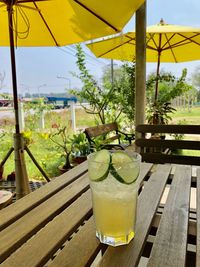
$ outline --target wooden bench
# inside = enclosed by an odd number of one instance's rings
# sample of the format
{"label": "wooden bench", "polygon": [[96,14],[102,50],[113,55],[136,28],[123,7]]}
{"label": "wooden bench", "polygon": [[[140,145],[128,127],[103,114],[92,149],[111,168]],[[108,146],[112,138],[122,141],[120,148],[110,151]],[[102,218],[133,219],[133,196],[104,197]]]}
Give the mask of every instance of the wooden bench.
{"label": "wooden bench", "polygon": [[[124,150],[128,145],[131,145],[132,140],[136,139],[135,138],[135,135],[126,133],[123,132],[118,129],[118,126],[116,122],[114,122],[112,123],[100,125],[93,127],[86,128],[84,132],[85,133],[91,148],[91,151],[95,144],[95,138],[100,137],[102,137],[102,142],[101,146],[102,148],[111,149],[115,148],[116,149],[120,149]],[[128,141],[128,144],[123,144],[121,140],[121,137],[124,136],[124,140]],[[117,140],[117,144],[116,144],[112,142],[116,140]]]}
{"label": "wooden bench", "polygon": [[172,153],[165,153],[167,149],[169,152],[179,149],[195,150],[200,151],[200,141],[192,140],[176,140],[156,138],[147,138],[147,132],[155,136],[155,134],[181,134],[200,135],[200,125],[147,125],[143,124],[136,127],[136,132],[140,133],[140,137],[135,142],[136,146],[140,147],[141,151],[140,152],[142,156],[142,160],[147,162],[160,163],[174,163],[190,165],[200,165],[200,157],[198,156],[176,155]]}

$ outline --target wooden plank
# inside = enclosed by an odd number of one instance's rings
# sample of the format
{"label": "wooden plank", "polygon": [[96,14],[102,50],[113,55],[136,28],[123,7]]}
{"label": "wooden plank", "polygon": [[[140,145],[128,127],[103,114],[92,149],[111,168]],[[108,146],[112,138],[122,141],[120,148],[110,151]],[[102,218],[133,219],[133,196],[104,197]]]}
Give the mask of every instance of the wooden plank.
{"label": "wooden plank", "polygon": [[200,134],[200,126],[198,125],[153,125],[141,124],[136,127],[136,131],[143,133],[171,133],[196,134]]}
{"label": "wooden plank", "polygon": [[35,207],[46,200],[54,194],[71,183],[87,171],[87,162],[84,162],[76,167],[53,180],[35,191],[24,197],[18,201],[7,207],[7,208],[0,211],[0,230],[4,229],[6,227],[14,221],[16,220]]}
{"label": "wooden plank", "polygon": [[197,205],[197,222],[196,229],[197,233],[195,234],[197,234],[196,239],[196,247],[197,245],[196,252],[196,266],[200,266],[200,168],[197,168],[197,193],[196,197],[197,197],[196,201]]}
{"label": "wooden plank", "polygon": [[[92,213],[91,194],[90,190],[89,192],[84,193],[81,197],[60,214],[56,217],[27,242],[18,250],[14,253],[6,260],[0,265],[3,267],[27,267],[44,266],[44,265],[70,236],[76,228],[85,217],[87,215]],[[78,255],[80,252],[79,248],[83,240],[79,240],[79,244],[76,251],[71,251],[71,253]],[[87,242],[87,246],[84,247],[84,250],[88,246],[90,242]],[[88,241],[88,237],[86,237],[85,242]],[[96,240],[92,240],[94,245]],[[72,264],[67,266],[76,266]],[[58,265],[63,267],[65,265]],[[69,240],[69,245],[71,242]]]}
{"label": "wooden plank", "polygon": [[97,136],[105,134],[112,131],[116,131],[118,128],[117,123],[114,122],[114,123],[105,124],[92,127],[86,128],[85,131],[86,135],[90,137],[90,138],[97,137]]}
{"label": "wooden plank", "polygon": [[184,267],[185,265],[187,244],[188,227],[189,209],[190,197],[191,175],[191,167],[187,166],[180,166],[176,168],[175,173],[172,182],[168,196],[157,232],[147,267],[168,267],[175,266]]}
{"label": "wooden plank", "polygon": [[88,181],[89,183],[89,179],[86,174],[74,182],[54,195],[49,199],[39,205],[26,214],[3,230],[1,231],[0,236],[0,262],[4,260],[8,256],[27,240],[32,236],[41,228],[54,217],[60,213],[68,206],[79,196],[89,188]]}
{"label": "wooden plank", "polygon": [[138,179],[138,184],[140,185],[142,184],[144,179],[149,172],[153,166],[153,164],[149,163],[141,163],[140,172]]}
{"label": "wooden plank", "polygon": [[[188,234],[194,236],[198,235],[196,233],[196,221],[192,220],[189,220]],[[158,228],[158,227],[160,223],[161,218],[161,214],[156,214],[153,220],[152,225],[153,227]],[[198,266],[197,264],[196,266]]]}
{"label": "wooden plank", "polygon": [[169,165],[158,165],[156,171],[152,173],[150,178],[146,184],[145,182],[144,188],[139,197],[138,204],[137,212],[136,233],[134,240],[131,241],[129,245],[116,247],[115,248],[109,247],[106,251],[99,265],[97,266],[112,267],[121,266],[132,267],[137,266],[142,252],[143,247],[149,231],[154,215],[156,211],[170,172],[171,166]]}
{"label": "wooden plank", "polygon": [[95,230],[95,226],[93,220],[93,216],[89,221],[85,223],[85,224],[75,236],[67,244],[57,257],[47,266],[52,267],[66,267],[70,266],[77,267],[81,267],[90,266],[90,264],[94,259],[99,251],[101,247],[101,245],[99,241],[96,237]]}
{"label": "wooden plank", "polygon": [[116,135],[112,136],[106,139],[104,143],[104,144],[109,143],[113,141],[118,140],[120,137],[120,135]]}
{"label": "wooden plank", "polygon": [[142,147],[158,147],[174,149],[185,149],[196,150],[200,150],[200,141],[184,140],[169,140],[151,139],[142,139],[142,138],[136,140],[136,145]]}
{"label": "wooden plank", "polygon": [[200,165],[200,157],[196,156],[183,156],[173,155],[158,153],[140,153],[142,157],[142,160],[146,162],[159,163],[173,163],[187,165]]}

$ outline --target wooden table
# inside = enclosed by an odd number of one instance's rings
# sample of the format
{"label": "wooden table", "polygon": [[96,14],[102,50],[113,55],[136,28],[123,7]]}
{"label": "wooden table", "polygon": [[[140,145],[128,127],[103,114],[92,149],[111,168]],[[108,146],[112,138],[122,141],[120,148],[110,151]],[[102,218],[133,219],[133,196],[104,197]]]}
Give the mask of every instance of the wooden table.
{"label": "wooden table", "polygon": [[87,161],[78,166],[9,206],[0,211],[0,260],[1,266],[16,267],[49,266],[65,267],[95,266],[118,267],[148,266],[156,267],[191,266],[200,266],[200,170],[190,166],[176,165],[154,165],[142,162],[140,181],[144,181],[142,189],[139,195],[136,235],[133,241],[128,245],[115,248],[100,244],[96,238],[92,214],[92,206],[87,171]]}
{"label": "wooden table", "polygon": [[10,191],[4,190],[0,190],[0,209],[1,209],[5,207],[10,203],[12,202],[12,193]]}

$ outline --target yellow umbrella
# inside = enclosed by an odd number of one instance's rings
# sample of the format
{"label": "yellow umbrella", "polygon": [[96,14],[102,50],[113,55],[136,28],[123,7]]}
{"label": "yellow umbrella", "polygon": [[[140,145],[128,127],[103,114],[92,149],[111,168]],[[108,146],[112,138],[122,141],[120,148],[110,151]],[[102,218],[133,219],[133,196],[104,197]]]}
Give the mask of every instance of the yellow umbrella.
{"label": "yellow umbrella", "polygon": [[49,1],[45,0],[38,0],[34,1],[30,0],[0,0],[0,27],[1,31],[0,38],[0,46],[9,46],[10,44],[9,38],[8,13],[10,18],[12,13],[13,26],[11,25],[14,35],[14,39],[17,38],[16,46],[61,46],[84,41],[120,32],[136,10],[145,0],[126,0],[122,1],[108,0],[110,1],[103,0],[99,1],[89,0],[53,0]]}
{"label": "yellow umbrella", "polygon": [[[19,127],[18,100],[17,83],[15,57],[15,46],[29,47],[32,46],[61,46],[84,41],[95,38],[104,36],[115,33],[120,32],[136,10],[145,0],[126,0],[122,1],[108,0],[110,1],[103,0],[99,1],[89,0],[13,0],[0,0],[0,46],[10,46],[12,74],[13,92],[15,119],[15,139],[14,143],[17,196],[21,197],[29,192],[28,181],[24,162],[23,145],[23,141]],[[12,148],[8,154],[8,157],[12,151]]]}
{"label": "yellow umbrella", "polygon": [[[196,60],[200,59],[200,28],[191,27],[174,25],[166,24],[161,19],[160,24],[152,26],[147,27],[146,40],[146,58],[147,62],[157,62],[157,77],[159,74],[160,62],[182,62]],[[135,53],[136,37],[135,32],[128,32],[128,33],[104,40],[97,42],[92,43],[87,45],[92,52],[98,57],[121,60],[134,61],[135,59]],[[158,89],[158,80],[156,86],[155,96],[155,100],[157,99]]]}

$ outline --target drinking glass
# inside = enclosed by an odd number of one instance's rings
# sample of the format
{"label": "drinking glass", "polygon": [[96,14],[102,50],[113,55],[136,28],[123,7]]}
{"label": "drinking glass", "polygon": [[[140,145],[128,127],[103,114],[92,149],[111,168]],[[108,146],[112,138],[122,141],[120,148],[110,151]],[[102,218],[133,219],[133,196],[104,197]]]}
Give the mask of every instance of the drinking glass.
{"label": "drinking glass", "polygon": [[102,150],[97,152],[93,153],[88,156],[88,169],[90,181],[90,186],[92,194],[93,211],[96,228],[96,235],[102,243],[114,246],[128,244],[135,234],[135,228],[138,188],[137,178],[139,174],[140,168],[141,157],[138,153],[130,151],[112,151]]}

